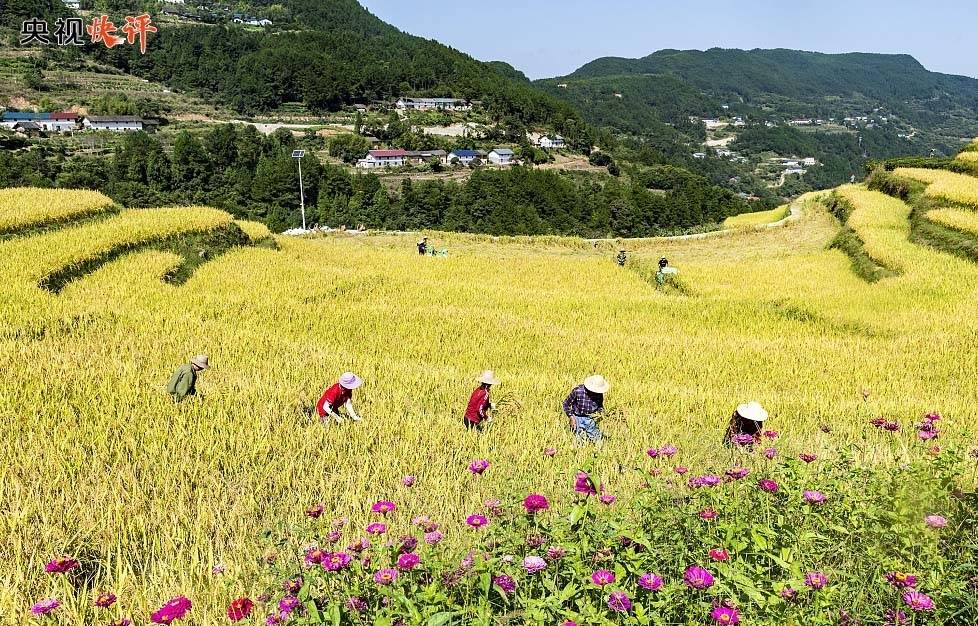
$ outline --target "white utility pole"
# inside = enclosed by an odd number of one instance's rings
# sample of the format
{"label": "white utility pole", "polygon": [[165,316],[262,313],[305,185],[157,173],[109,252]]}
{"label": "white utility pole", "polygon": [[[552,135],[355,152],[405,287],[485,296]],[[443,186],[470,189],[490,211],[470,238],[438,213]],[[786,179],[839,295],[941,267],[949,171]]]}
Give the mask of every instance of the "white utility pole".
{"label": "white utility pole", "polygon": [[306,219],[304,205],[304,194],[301,167],[301,160],[304,156],[304,150],[294,150],[292,153],[292,157],[298,160],[299,183],[300,187],[300,199],[302,219],[302,228],[304,232],[306,229]]}

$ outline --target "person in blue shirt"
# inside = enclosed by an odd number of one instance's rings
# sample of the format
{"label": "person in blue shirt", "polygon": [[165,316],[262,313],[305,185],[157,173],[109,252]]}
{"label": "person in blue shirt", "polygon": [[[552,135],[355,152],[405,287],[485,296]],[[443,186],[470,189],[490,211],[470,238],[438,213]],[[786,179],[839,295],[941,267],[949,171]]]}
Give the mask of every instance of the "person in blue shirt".
{"label": "person in blue shirt", "polygon": [[571,431],[580,438],[592,442],[599,442],[605,437],[598,425],[597,421],[604,411],[604,395],[608,392],[610,385],[604,377],[599,375],[592,375],[585,379],[584,383],[574,388],[563,402],[563,410],[568,419]]}

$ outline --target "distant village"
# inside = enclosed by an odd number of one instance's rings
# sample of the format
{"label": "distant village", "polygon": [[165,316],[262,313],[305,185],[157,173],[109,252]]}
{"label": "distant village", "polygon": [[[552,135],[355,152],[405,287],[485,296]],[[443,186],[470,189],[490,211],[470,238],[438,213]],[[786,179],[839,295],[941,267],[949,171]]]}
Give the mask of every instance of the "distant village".
{"label": "distant village", "polygon": [[144,130],[158,123],[154,120],[148,120],[135,116],[99,116],[89,115],[83,116],[75,112],[46,112],[42,113],[10,111],[4,111],[0,117],[0,128],[35,137],[41,133],[62,133],[82,130],[124,132],[134,132]]}

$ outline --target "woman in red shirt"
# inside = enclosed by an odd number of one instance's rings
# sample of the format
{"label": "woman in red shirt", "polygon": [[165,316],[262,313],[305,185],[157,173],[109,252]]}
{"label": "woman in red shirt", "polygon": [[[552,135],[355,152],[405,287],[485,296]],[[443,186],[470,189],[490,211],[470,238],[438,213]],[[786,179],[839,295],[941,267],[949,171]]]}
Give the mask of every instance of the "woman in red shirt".
{"label": "woman in red shirt", "polygon": [[352,392],[362,385],[362,379],[350,371],[340,375],[339,381],[327,389],[318,402],[316,408],[321,420],[325,423],[329,418],[333,418],[338,422],[342,422],[343,418],[339,413],[340,408],[345,408],[347,414],[355,421],[360,421],[360,417],[355,410],[352,404]]}
{"label": "woman in red shirt", "polygon": [[474,429],[481,431],[485,424],[490,418],[493,405],[490,399],[490,390],[492,385],[499,384],[499,380],[491,370],[486,370],[478,379],[479,385],[471,394],[464,417],[463,422],[467,429]]}

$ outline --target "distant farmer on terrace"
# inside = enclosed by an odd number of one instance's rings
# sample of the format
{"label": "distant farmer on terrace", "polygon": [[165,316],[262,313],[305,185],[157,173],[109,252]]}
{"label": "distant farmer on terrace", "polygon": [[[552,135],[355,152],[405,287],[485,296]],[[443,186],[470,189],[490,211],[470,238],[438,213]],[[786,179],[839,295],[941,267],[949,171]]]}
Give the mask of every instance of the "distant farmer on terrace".
{"label": "distant farmer on terrace", "polygon": [[626,263],[627,259],[626,250],[623,248],[619,250],[616,258],[616,262],[619,266],[624,267]]}
{"label": "distant farmer on terrace", "polygon": [[167,386],[167,392],[172,398],[174,403],[180,403],[188,396],[192,396],[196,395],[196,385],[199,373],[209,368],[208,360],[208,356],[202,354],[192,358],[189,363],[180,366],[172,376]]}
{"label": "distant farmer on terrace", "polygon": [[328,388],[319,400],[316,407],[318,415],[323,423],[327,423],[331,417],[338,423],[343,423],[343,418],[339,411],[344,408],[348,416],[355,421],[362,420],[352,405],[352,397],[353,391],[362,385],[362,379],[352,372],[346,372],[341,375],[337,383]]}
{"label": "distant farmer on terrace", "polygon": [[423,237],[417,244],[418,254],[423,256],[427,254],[428,250],[427,237]]}
{"label": "distant farmer on terrace", "polygon": [[494,406],[490,398],[490,390],[493,385],[498,385],[500,381],[493,371],[486,369],[478,379],[479,385],[471,394],[463,420],[467,429],[481,431],[491,418],[491,412]]}
{"label": "distant farmer on terrace", "polygon": [[725,437],[725,444],[749,445],[760,436],[763,423],[768,419],[768,413],[756,400],[748,403],[739,405],[731,417]]}
{"label": "distant farmer on terrace", "polygon": [[593,442],[598,442],[602,440],[604,435],[598,426],[597,419],[604,413],[604,396],[610,388],[610,384],[602,375],[591,375],[583,383],[572,390],[563,403],[563,410],[568,418],[571,431],[580,439]]}

